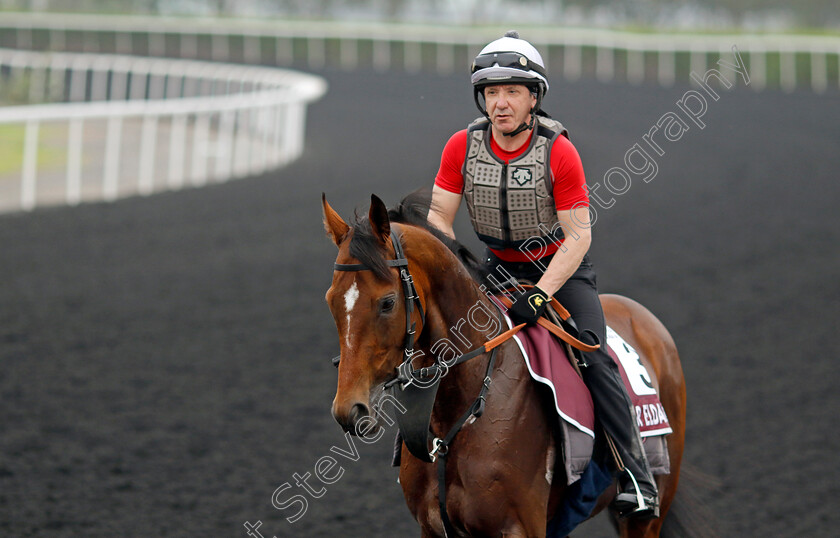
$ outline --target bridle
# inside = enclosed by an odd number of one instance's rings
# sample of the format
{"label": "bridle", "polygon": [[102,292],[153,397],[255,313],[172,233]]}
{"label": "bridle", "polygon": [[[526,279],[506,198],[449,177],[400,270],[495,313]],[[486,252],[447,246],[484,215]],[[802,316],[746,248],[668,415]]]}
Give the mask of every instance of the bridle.
{"label": "bridle", "polygon": [[[403,352],[404,358],[402,365],[409,364],[414,354],[414,346],[416,334],[416,324],[412,319],[415,304],[420,316],[422,328],[425,324],[425,313],[408,267],[408,261],[405,257],[402,245],[398,237],[392,229],[390,235],[392,245],[394,249],[396,258],[385,262],[388,266],[398,268],[404,296],[406,327]],[[362,263],[354,264],[344,264],[334,263],[334,270],[350,272],[372,270],[372,268]],[[338,367],[338,361],[333,358],[333,363]],[[399,373],[396,379],[400,380]]]}
{"label": "bridle", "polygon": [[[438,380],[449,368],[495,349],[494,339],[448,363],[438,360],[433,365],[415,370],[411,364],[415,354],[414,345],[417,333],[416,324],[412,319],[415,304],[420,316],[422,326],[425,326],[425,313],[408,266],[400,239],[392,229],[390,236],[396,259],[384,261],[388,266],[399,268],[404,296],[406,327],[403,349],[403,360],[397,368],[396,376],[383,385],[386,390],[398,385],[404,391],[412,385],[417,385],[427,394],[436,394],[435,382],[430,380]],[[370,266],[362,263],[350,264],[334,263],[334,270],[352,272],[356,271],[373,270]],[[338,367],[340,356],[332,358],[333,364]],[[425,461],[435,461],[433,452],[430,460],[427,455]],[[500,316],[500,328],[503,326]],[[489,380],[485,384],[489,386]]]}

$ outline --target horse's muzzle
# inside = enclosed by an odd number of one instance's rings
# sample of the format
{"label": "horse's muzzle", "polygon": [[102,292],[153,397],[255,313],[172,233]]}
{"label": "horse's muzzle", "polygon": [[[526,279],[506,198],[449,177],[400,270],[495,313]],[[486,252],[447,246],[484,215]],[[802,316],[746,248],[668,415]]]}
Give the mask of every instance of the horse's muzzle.
{"label": "horse's muzzle", "polygon": [[344,431],[349,432],[353,435],[362,435],[366,432],[361,432],[358,430],[366,430],[370,428],[371,420],[361,421],[365,417],[371,417],[370,408],[366,404],[360,403],[355,403],[346,411],[342,410],[336,405],[333,406],[333,415],[335,419],[343,429]]}

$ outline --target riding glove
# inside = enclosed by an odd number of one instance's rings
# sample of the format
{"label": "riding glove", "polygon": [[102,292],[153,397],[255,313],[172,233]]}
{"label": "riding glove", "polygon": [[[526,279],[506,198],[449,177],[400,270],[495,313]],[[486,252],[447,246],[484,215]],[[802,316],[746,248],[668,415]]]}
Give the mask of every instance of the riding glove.
{"label": "riding glove", "polygon": [[546,292],[535,286],[534,287],[518,296],[508,311],[508,314],[515,325],[523,323],[531,324],[535,324],[542,315],[547,307],[548,303],[551,299]]}

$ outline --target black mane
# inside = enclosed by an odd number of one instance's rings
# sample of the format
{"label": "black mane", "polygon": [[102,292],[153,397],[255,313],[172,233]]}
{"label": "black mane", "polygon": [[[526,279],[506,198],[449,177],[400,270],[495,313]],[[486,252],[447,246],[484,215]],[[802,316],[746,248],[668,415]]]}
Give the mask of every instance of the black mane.
{"label": "black mane", "polygon": [[[431,192],[427,189],[423,189],[411,193],[404,197],[397,206],[388,209],[388,217],[391,222],[408,224],[422,228],[428,231],[444,244],[464,265],[474,280],[480,283],[485,281],[487,273],[480,261],[466,246],[446,235],[436,228],[428,224],[427,215],[431,209]],[[386,280],[391,274],[384,257],[385,252],[371,228],[368,218],[356,215],[352,226],[354,231],[349,248],[352,256],[372,269],[377,276]]]}

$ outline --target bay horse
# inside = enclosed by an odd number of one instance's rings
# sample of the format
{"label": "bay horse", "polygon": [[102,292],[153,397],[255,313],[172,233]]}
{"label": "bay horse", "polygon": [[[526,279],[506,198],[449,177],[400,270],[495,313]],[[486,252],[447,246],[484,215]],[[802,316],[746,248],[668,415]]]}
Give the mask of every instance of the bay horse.
{"label": "bay horse", "polygon": [[[518,346],[509,340],[488,353],[481,347],[491,336],[475,324],[462,322],[478,304],[488,312],[498,312],[477,281],[477,263],[460,244],[427,225],[422,205],[407,199],[391,213],[374,194],[368,214],[348,225],[322,196],[325,230],[338,248],[334,276],[325,297],[336,324],[340,345],[337,389],[332,407],[333,416],[346,432],[363,436],[379,429],[376,407],[386,388],[406,379],[397,372],[413,355],[422,357],[413,364],[435,367],[435,343],[454,340],[452,328],[459,327],[460,341],[468,341],[474,350],[471,360],[453,361],[439,377],[427,429],[437,435],[434,445],[461,423],[462,427],[446,446],[446,462],[443,467],[428,463],[436,458],[417,458],[403,443],[399,479],[409,510],[420,526],[422,538],[447,536],[445,522],[450,530],[448,537],[546,537],[547,523],[566,492],[565,470],[562,464],[553,408],[532,380]],[[663,324],[642,305],[620,295],[601,295],[606,322],[636,350],[651,373],[673,430],[667,439],[671,474],[656,476],[660,494],[660,518],[644,521],[611,517],[621,537],[658,537],[677,490],[685,436],[686,390],[676,346]],[[608,507],[617,490],[611,486],[602,494],[592,515]],[[465,422],[464,410],[474,409],[480,400],[482,410]]]}

